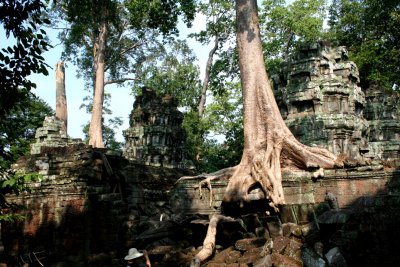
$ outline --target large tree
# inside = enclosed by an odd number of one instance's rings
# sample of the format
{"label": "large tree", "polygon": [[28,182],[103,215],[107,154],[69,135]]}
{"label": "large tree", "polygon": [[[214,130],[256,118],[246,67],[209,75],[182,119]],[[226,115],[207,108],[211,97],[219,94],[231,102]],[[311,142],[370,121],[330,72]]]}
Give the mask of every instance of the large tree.
{"label": "large tree", "polygon": [[[229,176],[229,182],[223,197],[223,202],[237,202],[250,201],[256,199],[268,199],[271,207],[278,211],[280,205],[285,203],[282,185],[282,167],[301,169],[333,168],[337,162],[337,157],[324,149],[305,146],[297,141],[285,124],[278,109],[264,63],[262,46],[260,35],[256,0],[236,0],[237,39],[244,111],[244,148],[241,162],[235,167],[220,171],[208,177],[208,181],[216,177]],[[211,220],[207,234],[203,244],[203,249],[196,255],[193,265],[197,264],[212,255],[215,246],[216,224],[222,218],[219,214]],[[260,188],[260,194],[250,196],[250,191],[256,187]]]}
{"label": "large tree", "polygon": [[339,45],[345,45],[348,49],[352,59],[355,61],[360,72],[361,87],[365,89],[372,82],[388,89],[395,85],[400,86],[400,32],[399,28],[400,22],[400,5],[398,0],[389,0],[385,1],[377,0],[368,0],[364,1],[352,0],[333,0],[330,8],[328,25],[330,26],[330,35],[332,40]]}
{"label": "large tree", "polygon": [[143,50],[151,51],[152,44],[157,43],[156,37],[161,34],[166,36],[178,32],[176,27],[179,15],[184,15],[184,22],[192,21],[194,14],[194,0],[183,0],[175,1],[171,0],[161,1],[156,0],[142,1],[129,0],[125,1],[109,0],[62,0],[57,3],[56,8],[68,24],[61,36],[64,40],[66,56],[80,67],[81,73],[85,74],[88,82],[93,86],[93,95],[92,116],[89,129],[89,144],[95,147],[103,147],[102,130],[104,95],[104,85],[135,80],[135,70],[132,66],[132,62],[139,63],[147,58]]}

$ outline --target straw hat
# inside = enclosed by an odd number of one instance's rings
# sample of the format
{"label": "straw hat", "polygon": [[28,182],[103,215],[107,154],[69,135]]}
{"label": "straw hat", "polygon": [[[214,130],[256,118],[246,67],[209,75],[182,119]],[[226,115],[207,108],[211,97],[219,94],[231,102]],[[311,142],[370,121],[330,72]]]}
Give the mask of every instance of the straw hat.
{"label": "straw hat", "polygon": [[142,255],[143,257],[143,253],[141,253],[135,248],[131,248],[130,250],[129,248],[128,255],[123,259],[128,260],[130,260],[141,257]]}

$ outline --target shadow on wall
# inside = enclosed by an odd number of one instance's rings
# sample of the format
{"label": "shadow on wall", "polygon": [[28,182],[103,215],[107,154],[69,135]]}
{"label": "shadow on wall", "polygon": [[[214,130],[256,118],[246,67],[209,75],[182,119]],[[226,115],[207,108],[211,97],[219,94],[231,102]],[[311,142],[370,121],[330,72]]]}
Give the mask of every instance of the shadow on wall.
{"label": "shadow on wall", "polygon": [[[81,199],[69,200],[67,205],[54,208],[54,202],[43,203],[41,198],[37,198],[33,199],[29,209],[25,211],[26,216],[26,220],[18,223],[5,225],[3,222],[2,233],[2,240],[5,249],[3,255],[8,255],[0,261],[6,262],[8,266],[23,266],[18,264],[25,262],[38,265],[38,260],[45,266],[49,266],[53,263],[61,264],[61,266],[77,266],[98,260],[95,256],[103,252],[101,262],[107,262],[111,263],[111,259],[120,251],[124,250],[124,239],[121,234],[123,224],[112,214],[113,210],[107,202],[98,201],[98,195],[89,195],[86,201],[81,201]],[[56,214],[58,210],[62,210],[59,215]],[[107,256],[104,252],[110,253]]]}
{"label": "shadow on wall", "polygon": [[[400,237],[400,170],[393,171],[393,175],[385,187],[381,189],[374,195],[366,195],[358,198],[345,207],[340,207],[337,209],[330,207],[328,201],[320,204],[314,207],[307,207],[303,210],[308,210],[307,219],[313,222],[314,226],[304,241],[310,247],[314,247],[316,243],[323,244],[323,256],[330,250],[337,247],[343,256],[348,266],[365,266],[369,267],[380,266],[397,266],[400,259],[400,255],[397,248]],[[293,206],[287,208],[287,212],[293,213]],[[339,199],[340,196],[333,196]]]}

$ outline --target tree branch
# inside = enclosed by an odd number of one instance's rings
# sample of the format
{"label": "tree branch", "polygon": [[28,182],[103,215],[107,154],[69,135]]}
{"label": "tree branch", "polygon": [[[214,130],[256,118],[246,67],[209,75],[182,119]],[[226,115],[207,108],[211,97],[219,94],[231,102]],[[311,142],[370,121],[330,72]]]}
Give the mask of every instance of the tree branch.
{"label": "tree branch", "polygon": [[133,49],[138,47],[145,43],[144,39],[139,41],[133,44],[129,47],[122,51],[121,52],[121,53],[108,63],[105,69],[105,71],[108,71],[110,67],[111,66],[120,59],[120,58]]}
{"label": "tree branch", "polygon": [[131,81],[137,81],[140,79],[134,78],[124,78],[120,79],[114,80],[109,80],[104,82],[104,85],[115,84],[124,83],[122,82]]}

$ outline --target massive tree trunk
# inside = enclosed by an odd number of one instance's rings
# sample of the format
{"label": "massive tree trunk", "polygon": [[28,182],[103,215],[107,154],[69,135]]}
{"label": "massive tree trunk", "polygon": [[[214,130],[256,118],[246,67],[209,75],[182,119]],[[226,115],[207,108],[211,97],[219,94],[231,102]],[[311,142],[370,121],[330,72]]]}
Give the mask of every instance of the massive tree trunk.
{"label": "massive tree trunk", "polygon": [[230,180],[224,196],[224,201],[228,202],[235,201],[249,201],[248,193],[251,188],[258,185],[262,190],[265,198],[269,199],[272,207],[278,210],[278,206],[285,203],[284,198],[282,184],[281,167],[306,169],[315,168],[333,168],[337,157],[324,149],[308,147],[298,142],[285,124],[276,103],[268,76],[266,72],[259,29],[256,0],[236,0],[237,39],[244,110],[244,149],[241,161]]}
{"label": "massive tree trunk", "polygon": [[[256,0],[236,0],[237,39],[244,110],[244,148],[241,162],[235,167],[225,192],[223,202],[229,202],[250,201],[255,199],[254,195],[249,194],[250,190],[258,186],[263,191],[257,198],[268,199],[271,207],[279,212],[279,206],[285,203],[282,184],[282,176],[281,171],[282,167],[296,169],[316,170],[320,168],[331,168],[335,166],[337,157],[324,149],[308,147],[297,141],[285,124],[277,106],[265,67],[259,29]],[[209,231],[206,237],[207,247],[200,251],[192,262],[192,266],[198,266],[200,262],[211,256],[214,251],[209,249],[215,247],[214,239],[209,235],[215,235],[215,231]],[[227,173],[222,171],[214,174],[206,175],[206,184],[210,184],[210,180],[222,177]],[[321,174],[323,169],[319,169],[317,173]],[[233,168],[227,170],[232,173]]]}
{"label": "massive tree trunk", "polygon": [[67,134],[68,119],[67,102],[65,86],[65,72],[64,63],[63,61],[59,61],[56,65],[56,117],[63,122],[62,124],[62,128]]}
{"label": "massive tree trunk", "polygon": [[104,97],[104,88],[105,66],[105,52],[106,48],[107,28],[107,24],[105,18],[100,26],[97,42],[95,44],[94,58],[95,76],[94,94],[93,101],[92,114],[89,131],[89,145],[99,148],[103,148],[104,146],[102,134],[102,117]]}

